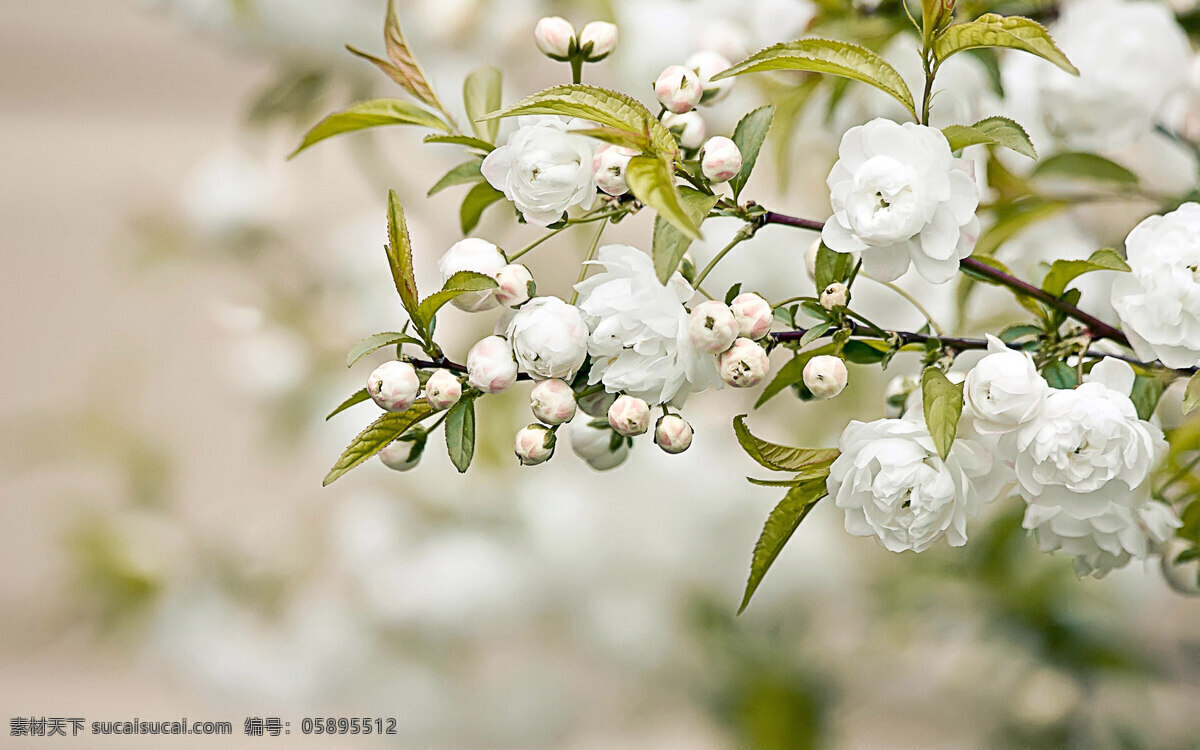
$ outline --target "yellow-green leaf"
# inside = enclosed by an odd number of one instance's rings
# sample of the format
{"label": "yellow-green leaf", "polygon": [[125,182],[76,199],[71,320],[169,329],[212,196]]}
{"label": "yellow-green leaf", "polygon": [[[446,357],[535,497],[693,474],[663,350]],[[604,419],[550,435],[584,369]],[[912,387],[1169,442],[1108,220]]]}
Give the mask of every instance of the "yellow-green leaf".
{"label": "yellow-green leaf", "polygon": [[1015,49],[1039,56],[1072,75],[1079,75],[1079,71],[1056,45],[1045,28],[1033,20],[1018,16],[1002,16],[995,14],[985,14],[974,21],[949,26],[937,38],[934,44],[935,55],[939,62],[958,52],[975,48],[996,47]]}
{"label": "yellow-green leaf", "polygon": [[751,458],[764,467],[776,471],[800,471],[809,466],[834,459],[839,453],[837,449],[807,449],[783,446],[763,440],[751,434],[745,423],[745,415],[738,415],[734,420],[735,433],[742,448]]}
{"label": "yellow-green leaf", "polygon": [[464,85],[464,104],[468,120],[475,134],[482,140],[494,143],[498,132],[499,120],[482,120],[483,117],[501,106],[502,74],[496,67],[487,66],[472,72],[466,79]]}
{"label": "yellow-green leaf", "polygon": [[427,78],[404,38],[394,0],[388,0],[385,22],[384,34],[387,53],[392,63],[402,76],[396,81],[406,88],[413,96],[431,106],[441,109],[440,103]]}
{"label": "yellow-green leaf", "polygon": [[460,208],[460,224],[463,235],[469,234],[478,224],[484,211],[487,207],[504,198],[504,194],[493,187],[485,181],[477,184],[468,192]]}
{"label": "yellow-green leaf", "polygon": [[484,179],[481,172],[482,160],[474,159],[458,165],[450,170],[429,189],[426,196],[432,196],[446,188],[458,185],[478,182]]}
{"label": "yellow-green leaf", "polygon": [[447,131],[449,127],[437,116],[411,103],[393,99],[376,99],[357,103],[347,110],[329,115],[308,131],[297,148],[287,158],[292,158],[310,146],[335,135],[381,126],[409,124]]}
{"label": "yellow-green leaf", "polygon": [[1011,119],[999,116],[994,116],[979,121],[970,126],[952,125],[942,128],[953,152],[972,145],[1000,145],[1033,159],[1037,159],[1037,152],[1028,134],[1023,127]]}
{"label": "yellow-green leaf", "polygon": [[[652,247],[652,254],[656,272],[660,281],[665,285],[678,268],[681,260],[693,240],[660,216],[655,217]],[[699,226],[718,200],[718,196],[702,192],[685,186],[678,189],[684,212],[690,220]]]}
{"label": "yellow-green leaf", "polygon": [[428,330],[434,316],[441,307],[460,295],[465,293],[483,291],[496,288],[497,284],[494,279],[486,275],[469,271],[461,271],[452,275],[445,283],[441,290],[432,294],[420,303],[416,320],[417,326],[423,330]]}
{"label": "yellow-green leaf", "polygon": [[1187,383],[1183,401],[1182,410],[1184,414],[1189,414],[1194,411],[1200,404],[1200,373],[1196,373],[1191,376]]}
{"label": "yellow-green leaf", "polygon": [[923,408],[926,425],[941,458],[945,460],[948,456],[955,438],[963,406],[963,385],[951,383],[940,369],[931,366],[924,369],[922,380],[922,394]]}
{"label": "yellow-green leaf", "polygon": [[1085,152],[1066,152],[1054,155],[1040,162],[1032,173],[1031,178],[1044,177],[1086,179],[1108,182],[1134,184],[1139,181],[1136,174],[1120,164],[1099,155]]}
{"label": "yellow-green leaf", "polygon": [[826,477],[820,476],[790,488],[783,499],[769,514],[752,553],[751,569],[742,600],[738,610],[739,614],[745,610],[763,578],[797,528],[817,502],[827,494]]}
{"label": "yellow-green leaf", "polygon": [[631,158],[626,170],[626,180],[630,189],[639,201],[654,208],[660,216],[669,222],[686,237],[692,240],[701,239],[699,228],[684,209],[679,191],[675,184],[670,164],[659,157],[641,155]]}
{"label": "yellow-green leaf", "polygon": [[756,163],[757,158],[770,127],[775,113],[775,107],[771,105],[764,105],[743,116],[736,126],[732,138],[742,157],[742,168],[729,182],[736,202]]}
{"label": "yellow-green leaf", "polygon": [[411,244],[402,207],[394,190],[389,190],[388,199],[388,227],[389,243],[386,249],[394,284],[404,307],[412,320],[416,321],[419,299],[412,262]]}
{"label": "yellow-green leaf", "polygon": [[1085,260],[1057,260],[1053,263],[1042,284],[1042,289],[1056,297],[1062,295],[1069,283],[1080,275],[1095,271],[1109,270],[1116,271],[1130,271],[1129,267],[1123,258],[1113,250],[1105,248],[1097,251]]}
{"label": "yellow-green leaf", "polygon": [[349,408],[359,403],[370,400],[370,396],[366,388],[363,388],[353,394],[336,407],[325,417],[326,421]]}
{"label": "yellow-green leaf", "polygon": [[351,367],[360,359],[370,353],[389,345],[411,344],[419,346],[423,346],[421,341],[398,332],[381,332],[365,338],[352,349],[347,356],[347,367]]}
{"label": "yellow-green leaf", "polygon": [[411,427],[429,416],[434,410],[423,400],[418,402],[405,412],[389,412],[382,415],[356,437],[345,450],[324,478],[323,487],[328,485],[375,455]]}

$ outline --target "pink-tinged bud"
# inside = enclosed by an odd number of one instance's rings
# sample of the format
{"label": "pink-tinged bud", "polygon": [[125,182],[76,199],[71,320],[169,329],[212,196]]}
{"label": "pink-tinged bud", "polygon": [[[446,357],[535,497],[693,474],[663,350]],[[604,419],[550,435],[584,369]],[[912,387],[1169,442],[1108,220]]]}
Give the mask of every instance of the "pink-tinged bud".
{"label": "pink-tinged bud", "polygon": [[425,390],[425,398],[430,407],[436,410],[444,410],[458,402],[462,394],[462,385],[458,376],[446,369],[438,369],[432,373],[426,383]]}
{"label": "pink-tinged bud", "polygon": [[367,380],[367,391],[376,404],[385,410],[395,412],[405,411],[412,406],[420,389],[420,381],[412,364],[393,360],[382,364],[371,373]]}
{"label": "pink-tinged bud", "polygon": [[514,384],[517,374],[517,365],[509,341],[499,336],[489,336],[474,344],[467,356],[468,383],[480,391],[491,394],[502,392]]}
{"label": "pink-tinged bud", "polygon": [[624,436],[630,437],[643,434],[648,430],[650,412],[649,405],[642,399],[627,395],[620,395],[608,411],[608,420],[611,427],[618,433]]}
{"label": "pink-tinged bud", "polygon": [[593,157],[592,165],[594,178],[598,187],[606,193],[613,196],[620,196],[629,191],[625,175],[627,167],[632,157],[639,153],[635,150],[610,144],[602,144],[596,151]]}
{"label": "pink-tinged bud", "polygon": [[557,16],[540,18],[534,30],[535,43],[541,52],[552,59],[563,61],[567,59],[571,51],[571,47],[575,41],[575,29],[567,20]]}
{"label": "pink-tinged bud", "polygon": [[737,295],[732,301],[730,307],[738,326],[739,335],[756,341],[767,335],[773,325],[773,311],[769,303],[757,293],[747,292]]}
{"label": "pink-tinged bud", "polygon": [[417,466],[424,451],[426,440],[426,431],[419,426],[414,426],[399,438],[388,444],[377,454],[381,462],[390,469],[397,471],[407,471]]}
{"label": "pink-tinged bud", "polygon": [[722,136],[716,136],[706,141],[701,152],[701,165],[703,174],[710,182],[717,183],[727,182],[739,173],[742,167],[742,156],[736,144],[729,138]]}
{"label": "pink-tinged bud", "polygon": [[731,309],[722,302],[712,300],[699,303],[689,315],[688,330],[690,340],[697,349],[710,354],[718,354],[729,348],[737,337],[739,327]]}
{"label": "pink-tinged bud", "polygon": [[509,264],[500,269],[496,274],[497,288],[494,292],[497,301],[502,305],[509,308],[519,307],[535,295],[536,289],[532,275],[528,268],[522,264]]}
{"label": "pink-tinged bud", "polygon": [[687,450],[691,446],[693,435],[693,430],[690,424],[680,416],[672,414],[661,416],[656,424],[654,439],[656,444],[665,452],[671,454],[678,454]]}
{"label": "pink-tinged bud", "polygon": [[602,418],[606,416],[608,410],[615,401],[617,397],[617,394],[605,391],[600,391],[585,396],[579,397],[577,401],[579,409],[589,416],[596,418]]}
{"label": "pink-tinged bud", "polygon": [[821,240],[818,236],[812,243],[805,252],[805,268],[810,280],[815,281],[816,275],[816,261],[821,245]]}
{"label": "pink-tinged bud", "polygon": [[850,298],[850,293],[848,288],[845,284],[838,282],[834,282],[825,288],[820,295],[820,305],[826,310],[832,311],[832,310],[845,307],[848,303]]}
{"label": "pink-tinged bud", "polygon": [[719,373],[725,383],[736,388],[752,387],[763,381],[768,369],[768,358],[764,348],[748,338],[738,338],[728,350],[719,355],[718,360]]}
{"label": "pink-tinged bud", "polygon": [[703,93],[699,77],[694,71],[679,65],[672,65],[665,68],[656,81],[654,87],[656,98],[670,112],[681,114],[692,109],[698,104]]}
{"label": "pink-tinged bud", "polygon": [[821,355],[812,358],[805,366],[803,372],[803,379],[806,386],[815,397],[822,399],[830,399],[840,394],[847,384],[848,374],[846,366],[840,358],[829,355]]}
{"label": "pink-tinged bud", "polygon": [[532,424],[519,430],[516,434],[514,440],[514,451],[521,464],[527,466],[541,464],[547,460],[553,455],[556,442],[555,433],[543,425],[537,424]]}
{"label": "pink-tinged bud", "polygon": [[[586,53],[586,62],[597,62],[603,59],[612,52],[618,42],[618,30],[616,25],[607,22],[593,21],[585,25],[579,35],[579,48]],[[590,43],[591,49],[586,49]]]}
{"label": "pink-tinged bud", "polygon": [[676,114],[670,111],[664,112],[661,118],[662,124],[678,138],[681,147],[690,150],[698,149],[703,143],[707,134],[707,127],[703,117],[696,109],[680,114]]}
{"label": "pink-tinged bud", "polygon": [[694,54],[685,61],[685,67],[696,71],[700,79],[703,92],[701,102],[705,104],[715,104],[728,96],[737,78],[727,78],[713,83],[712,77],[731,67],[732,63],[724,56],[714,51],[704,50]]}
{"label": "pink-tinged bud", "polygon": [[566,382],[560,379],[551,379],[538,382],[531,391],[531,409],[536,419],[545,424],[553,426],[568,422],[576,415],[577,404],[574,392]]}

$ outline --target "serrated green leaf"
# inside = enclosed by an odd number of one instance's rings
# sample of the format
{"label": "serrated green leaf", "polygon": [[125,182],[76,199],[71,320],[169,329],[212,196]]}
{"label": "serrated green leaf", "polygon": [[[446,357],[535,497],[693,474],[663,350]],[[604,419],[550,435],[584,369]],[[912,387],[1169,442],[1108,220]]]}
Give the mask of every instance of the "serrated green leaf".
{"label": "serrated green leaf", "polygon": [[478,138],[460,135],[429,135],[422,140],[426,143],[446,144],[453,145],[459,145],[479,150],[486,154],[495,149],[494,145]]}
{"label": "serrated green leaf", "polygon": [[848,253],[839,253],[822,244],[819,247],[814,268],[814,273],[816,289],[820,292],[833,283],[846,281],[851,271],[854,258]]}
{"label": "serrated green leaf", "polygon": [[576,134],[597,139],[607,143],[633,149],[640,152],[651,152],[653,148],[647,135],[643,133],[636,133],[626,130],[609,127],[598,127],[596,128],[585,128],[572,131]]}
{"label": "serrated green leaf", "polygon": [[739,614],[745,610],[763,578],[797,528],[817,502],[827,494],[825,478],[808,481],[790,489],[779,504],[772,510],[767,519],[753,550],[750,572],[743,598],[738,610]]}
{"label": "serrated green leaf", "polygon": [[926,367],[922,376],[922,392],[923,408],[926,425],[941,458],[945,460],[948,456],[954,441],[963,406],[963,385],[951,383],[944,373],[936,367]]}
{"label": "serrated green leaf", "polygon": [[385,45],[389,58],[401,77],[392,76],[394,80],[409,91],[413,96],[431,106],[441,109],[440,103],[420,65],[415,58],[404,37],[400,24],[394,0],[388,0],[384,29]]}
{"label": "serrated green leaf", "polygon": [[494,142],[498,133],[499,121],[481,119],[487,114],[496,110],[501,106],[502,74],[500,70],[494,67],[488,66],[476,70],[468,75],[464,83],[464,104],[467,117],[474,132],[480,139],[490,142]]}
{"label": "serrated green leaf", "polygon": [[467,193],[460,208],[460,225],[463,235],[468,234],[475,229],[481,218],[483,211],[489,206],[504,198],[504,194],[494,188],[485,181],[477,184]]}
{"label": "serrated green leaf", "polygon": [[415,321],[420,328],[427,329],[439,309],[450,301],[464,293],[483,291],[497,287],[497,282],[492,278],[486,275],[469,271],[461,271],[452,275],[445,283],[441,290],[430,295],[420,303]]}
{"label": "serrated green leaf", "polygon": [[444,424],[445,436],[448,454],[453,464],[460,473],[465,473],[469,467],[473,457],[475,442],[475,420],[474,399],[467,396],[453,405],[448,412]]}
{"label": "serrated green leaf", "polygon": [[745,423],[745,415],[737,415],[734,420],[735,433],[742,448],[750,457],[764,467],[776,471],[800,471],[809,466],[834,459],[838,454],[837,449],[808,449],[782,446],[761,439],[751,434]]}
{"label": "serrated green leaf", "polygon": [[325,418],[326,421],[349,408],[359,403],[370,400],[370,396],[365,387],[350,396],[329,413]]}
{"label": "serrated green leaf", "polygon": [[476,159],[458,165],[450,170],[428,190],[427,198],[445,189],[457,185],[475,183],[484,179],[481,170],[481,160]]}
{"label": "serrated green leaf", "polygon": [[346,110],[329,115],[308,131],[299,145],[287,158],[291,159],[314,144],[333,136],[375,127],[393,125],[417,125],[445,131],[449,127],[437,116],[411,103],[393,99],[376,99],[357,103]]}
{"label": "serrated green leaf", "polygon": [[1135,184],[1140,180],[1136,174],[1122,165],[1099,155],[1085,152],[1067,152],[1054,155],[1040,162],[1031,174],[1032,178],[1045,177],[1086,179],[1123,184]]}
{"label": "serrated green leaf", "polygon": [[1189,377],[1186,387],[1182,406],[1182,410],[1185,415],[1193,412],[1200,404],[1200,372]]}
{"label": "serrated green leaf", "polygon": [[754,168],[759,153],[767,135],[775,114],[775,107],[771,105],[764,105],[743,116],[735,128],[732,138],[742,157],[742,168],[729,182],[735,201],[737,201]]}
{"label": "serrated green leaf", "polygon": [[[682,258],[692,242],[692,238],[684,234],[661,215],[655,217],[652,246],[652,255],[657,275],[661,283],[666,284],[677,269]],[[705,193],[685,186],[678,189],[683,212],[694,225],[699,226],[720,198],[718,196]]]}
{"label": "serrated green leaf", "polygon": [[899,73],[878,54],[856,44],[840,41],[811,38],[777,44],[762,50],[713,77],[716,80],[747,73],[782,70],[794,70],[835,75],[873,85],[899,101],[916,118],[916,113],[911,92]]}
{"label": "serrated green leaf", "polygon": [[404,307],[411,319],[416,320],[419,300],[412,263],[411,243],[402,207],[394,190],[389,189],[388,198],[388,229],[389,243],[386,249],[393,281]]}
{"label": "serrated green leaf", "polygon": [[324,478],[322,486],[327,486],[348,472],[372,457],[411,427],[429,416],[433,411],[425,401],[419,401],[406,411],[385,413],[358,435],[345,450]]}
{"label": "serrated green leaf", "polygon": [[825,354],[833,354],[836,350],[836,344],[828,344],[812,350],[797,353],[794,357],[781,367],[773,378],[764,388],[753,408],[759,408],[776,395],[790,386],[803,381],[803,368],[812,357]]}
{"label": "serrated green leaf", "polygon": [[1112,249],[1102,249],[1096,251],[1087,260],[1057,260],[1053,263],[1042,284],[1043,290],[1056,297],[1062,295],[1069,283],[1079,276],[1090,272],[1106,270],[1119,271],[1130,271],[1129,267],[1123,258]]}
{"label": "serrated green leaf", "polygon": [[701,239],[699,228],[684,209],[669,163],[658,157],[640,155],[632,158],[626,168],[626,182],[636,198],[643,203],[652,207],[686,237],[692,240]]}
{"label": "serrated green leaf", "polygon": [[411,344],[419,346],[423,346],[422,342],[414,338],[398,332],[380,332],[365,338],[356,345],[347,355],[347,367],[351,367],[364,356],[379,349],[390,345]]}
{"label": "serrated green leaf", "polygon": [[960,51],[978,48],[1000,47],[1018,50],[1033,54],[1046,60],[1072,75],[1079,75],[1079,71],[1056,45],[1045,28],[1033,20],[1018,16],[1002,16],[995,14],[985,14],[974,21],[949,26],[935,39],[934,50],[936,58],[941,61]]}
{"label": "serrated green leaf", "polygon": [[979,121],[970,126],[952,125],[943,128],[943,133],[946,137],[953,152],[973,145],[1000,145],[1032,159],[1037,159],[1037,152],[1028,134],[1023,127],[1016,122],[1006,117],[994,116]]}

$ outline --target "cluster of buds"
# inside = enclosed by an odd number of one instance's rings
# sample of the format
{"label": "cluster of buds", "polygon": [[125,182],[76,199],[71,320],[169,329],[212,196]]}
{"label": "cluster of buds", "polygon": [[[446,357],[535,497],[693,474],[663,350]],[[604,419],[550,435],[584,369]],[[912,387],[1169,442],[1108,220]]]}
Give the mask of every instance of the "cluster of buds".
{"label": "cluster of buds", "polygon": [[719,53],[705,50],[694,54],[681,65],[673,65],[666,67],[654,82],[655,96],[666,111],[677,115],[689,112],[701,104],[713,104],[725,98],[734,85],[735,79],[731,78],[713,82],[713,77],[731,67],[730,61]]}
{"label": "cluster of buds", "polygon": [[772,309],[767,301],[755,293],[741,293],[729,305],[713,300],[700,303],[690,313],[688,325],[689,340],[698,350],[717,355],[718,370],[725,383],[736,388],[753,387],[762,381],[768,371],[768,358],[765,350],[757,341],[768,335],[773,319]]}
{"label": "cluster of buds", "polygon": [[586,24],[578,34],[573,26],[562,17],[554,16],[541,18],[534,29],[535,42],[539,50],[549,58],[562,62],[580,61],[585,62],[599,62],[609,55],[615,47],[618,39],[617,27],[612,23],[596,21]]}

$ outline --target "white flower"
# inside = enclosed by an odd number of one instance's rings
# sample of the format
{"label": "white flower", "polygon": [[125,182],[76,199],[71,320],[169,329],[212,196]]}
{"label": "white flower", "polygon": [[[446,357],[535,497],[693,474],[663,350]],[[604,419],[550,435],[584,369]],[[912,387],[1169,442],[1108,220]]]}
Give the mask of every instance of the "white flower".
{"label": "white flower", "polygon": [[468,373],[468,383],[479,390],[491,394],[498,393],[512,386],[517,377],[517,364],[513,356],[512,348],[507,340],[500,336],[493,335],[481,339],[469,350],[466,365]]}
{"label": "white flower", "polygon": [[530,392],[531,409],[535,417],[543,423],[552,426],[568,422],[575,416],[577,408],[577,403],[574,392],[565,381],[558,379],[549,379],[538,382]]}
{"label": "white flower", "polygon": [[616,433],[610,427],[593,425],[591,420],[577,419],[569,423],[569,434],[572,450],[594,470],[603,471],[614,468],[625,461],[629,453],[629,441]]}
{"label": "white flower", "polygon": [[575,39],[575,30],[569,22],[558,16],[540,18],[535,28],[534,34],[536,46],[544,54],[556,60],[565,60]]}
{"label": "white flower", "polygon": [[[588,53],[586,58],[587,62],[597,62],[604,59],[616,46],[618,39],[618,27],[610,22],[594,21],[585,25],[579,35],[579,47]],[[589,44],[593,45],[589,51],[584,48]]]}
{"label": "white flower", "polygon": [[713,354],[718,354],[728,349],[738,336],[739,326],[730,307],[719,301],[709,300],[698,304],[690,314],[688,324],[689,339],[697,349]]}
{"label": "white flower", "polygon": [[1117,275],[1112,287],[1112,304],[1121,319],[1122,327],[1140,358],[1147,360],[1159,359],[1164,365],[1175,369],[1200,365],[1200,204],[1188,203],[1166,215],[1148,217],[1130,232],[1125,242],[1130,272]]}
{"label": "white flower", "polygon": [[402,412],[411,407],[420,389],[420,383],[414,367],[409,363],[392,360],[380,365],[368,376],[366,390],[378,406],[386,411]]}
{"label": "white flower", "polygon": [[733,88],[737,78],[728,78],[715,82],[711,81],[712,77],[731,67],[732,63],[724,56],[717,52],[710,50],[703,50],[693,54],[685,61],[684,66],[695,71],[699,77],[703,92],[701,101],[706,104],[714,104],[724,99]]}
{"label": "white flower", "polygon": [[831,466],[827,487],[837,506],[845,511],[845,531],[857,536],[876,536],[888,551],[923,551],[944,535],[951,546],[960,546],[966,543],[966,524],[991,497],[977,482],[991,471],[990,455],[969,438],[956,440],[947,459],[942,461],[924,424],[914,420],[884,419],[868,423],[851,421],[842,434],[839,444],[841,453]]}
{"label": "white flower", "polygon": [[715,136],[704,143],[702,151],[701,168],[705,178],[714,183],[721,183],[729,181],[739,173],[742,167],[742,156],[736,144],[730,139],[724,136]]}
{"label": "white flower", "polygon": [[1019,490],[1028,504],[1023,527],[1034,530],[1042,551],[1062,550],[1075,557],[1078,573],[1101,576],[1132,558],[1145,559],[1153,542],[1162,542],[1180,522],[1168,506],[1151,500],[1151,470],[1168,449],[1160,429],[1138,417],[1129,395],[1135,379],[1131,366],[1118,360],[1107,358],[1096,364],[1080,386],[1072,390],[1053,390],[1046,399],[1039,418],[1021,427],[1010,439]]}
{"label": "white flower", "polygon": [[[456,273],[463,271],[470,271],[496,278],[498,273],[507,263],[503,252],[493,243],[477,238],[467,238],[453,244],[440,259],[438,265],[443,284]],[[453,305],[467,312],[479,312],[493,308],[498,304],[494,289],[483,291],[462,293],[452,300]]]}
{"label": "white flower", "polygon": [[704,118],[698,111],[694,110],[680,114],[669,111],[664,112],[661,119],[662,124],[678,137],[681,146],[686,149],[698,149],[704,142],[707,132],[707,128]]}
{"label": "white flower", "polygon": [[536,378],[552,378],[571,379],[586,360],[589,334],[587,325],[579,309],[556,297],[536,297],[520,308],[509,323],[507,334],[515,356],[522,369]]}
{"label": "white flower", "polygon": [[773,322],[773,311],[769,303],[761,296],[752,292],[746,292],[738,295],[731,301],[730,308],[738,325],[739,335],[754,340],[758,340],[766,336],[770,330]]}
{"label": "white flower", "polygon": [[520,126],[508,139],[506,144],[491,151],[483,161],[481,171],[489,183],[514,203],[528,223],[544,227],[557,221],[568,208],[575,205],[590,206],[596,189],[592,173],[593,144],[590,139],[572,133],[568,124],[555,117],[522,117],[517,119]]}
{"label": "white flower", "polygon": [[848,372],[843,360],[839,357],[828,355],[819,355],[810,359],[806,364],[802,373],[805,385],[814,396],[820,399],[832,399],[841,393],[848,381]]}
{"label": "white flower", "polygon": [[669,454],[678,454],[684,452],[690,447],[693,437],[693,430],[690,424],[679,415],[669,414],[659,418],[657,422],[654,437],[655,443],[665,452]]}
{"label": "white flower", "polygon": [[655,405],[685,398],[689,394],[719,383],[714,358],[696,349],[691,343],[688,332],[688,313],[682,304],[695,294],[690,286],[677,272],[665,286],[659,282],[650,257],[634,248],[622,245],[609,245],[599,249],[596,264],[604,267],[604,271],[575,286],[580,295],[579,305],[591,329],[588,348],[592,363],[589,373],[589,384],[602,382],[608,391],[631,394]]}
{"label": "white flower", "polygon": [[973,413],[975,430],[982,434],[1001,434],[1009,432],[1037,417],[1051,389],[1038,372],[1030,354],[1010,349],[990,333],[987,337],[989,354],[982,358],[966,376],[964,383],[964,405]]}
{"label": "white flower", "polygon": [[694,71],[679,65],[673,65],[665,68],[655,82],[654,87],[656,98],[667,110],[676,114],[681,114],[694,108],[700,101],[703,91],[700,79]]}
{"label": "white flower", "polygon": [[607,415],[610,426],[618,433],[624,436],[631,437],[643,434],[648,430],[650,412],[649,405],[642,399],[626,395],[620,395],[609,409]]}
{"label": "white flower", "polygon": [[536,291],[532,275],[528,268],[522,264],[509,264],[500,269],[495,276],[498,286],[494,291],[495,298],[503,307],[514,308],[519,307],[529,300]]}
{"label": "white flower", "polygon": [[635,150],[610,144],[603,144],[595,150],[592,164],[594,180],[599,188],[609,195],[618,196],[625,194],[629,190],[626,180],[625,173],[631,158],[639,153]]}
{"label": "white flower", "polygon": [[432,373],[426,383],[425,390],[425,398],[428,404],[435,410],[443,410],[449,408],[460,400],[462,392],[462,385],[458,376],[446,369],[438,369]]}
{"label": "white flower", "polygon": [[839,148],[839,159],[827,177],[834,212],[823,228],[822,240],[830,249],[845,253],[862,252],[863,269],[878,280],[894,281],[914,263],[920,275],[932,283],[943,283],[955,277],[960,259],[969,256],[979,233],[979,221],[975,215],[979,190],[968,172],[956,168],[946,137],[937,129],[911,123],[901,125],[888,120],[878,119],[846,131]]}
{"label": "white flower", "polygon": [[540,424],[532,424],[519,430],[514,437],[514,452],[522,465],[535,465],[543,463],[553,455],[556,439],[553,431]]}
{"label": "white flower", "polygon": [[736,388],[746,388],[755,386],[763,380],[769,367],[768,357],[762,346],[747,338],[739,337],[733,343],[729,349],[719,355],[718,360],[719,374],[725,383]]}
{"label": "white flower", "polygon": [[808,277],[815,282],[816,268],[816,260],[820,250],[822,242],[821,238],[819,237],[809,245],[805,252],[805,267]]}

